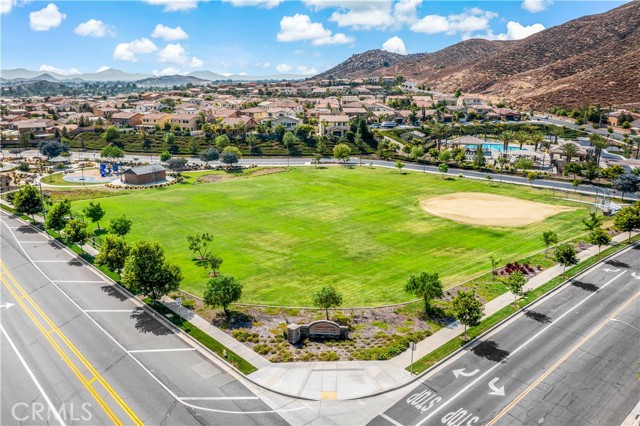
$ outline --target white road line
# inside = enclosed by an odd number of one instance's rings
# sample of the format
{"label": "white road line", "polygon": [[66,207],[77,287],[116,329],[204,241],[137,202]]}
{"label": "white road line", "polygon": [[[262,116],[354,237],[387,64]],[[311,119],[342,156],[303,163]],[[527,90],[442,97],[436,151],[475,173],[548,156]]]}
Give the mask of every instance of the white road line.
{"label": "white road line", "polygon": [[380,416],[391,423],[396,426],[403,426],[402,424],[396,421],[383,413],[379,415]]}
{"label": "white road line", "polygon": [[31,369],[28,365],[19,351],[12,340],[7,333],[3,326],[0,323],[0,330],[5,337],[19,359],[25,369],[34,383],[45,400],[50,409],[50,413],[52,413],[60,425],[66,426],[66,424],[59,414],[58,408],[54,406],[52,402],[42,387]]}
{"label": "white road line", "polygon": [[106,285],[106,282],[102,280],[54,280],[51,282],[58,283],[105,283]]}
{"label": "white road line", "polygon": [[482,379],[504,363],[507,359],[511,358],[530,343],[537,338],[563,318],[572,312],[592,297],[597,294],[620,277],[625,274],[626,270],[625,270],[609,281],[597,290],[578,303],[549,324],[506,356],[502,362],[496,364],[462,389],[442,404],[438,406],[435,410],[418,422],[415,426],[420,426],[422,425],[442,409],[448,405],[472,387]]}
{"label": "white road line", "polygon": [[50,243],[50,240],[36,240],[34,241],[19,241],[17,242],[21,244],[36,243]]}
{"label": "white road line", "polygon": [[68,263],[74,261],[74,260],[75,259],[71,258],[67,260],[32,260],[33,263]]}
{"label": "white road line", "polygon": [[[26,257],[41,274],[51,282],[54,287],[59,290],[61,294],[67,298],[71,304],[75,306],[86,315],[88,319],[123,351],[128,354],[130,358],[139,365],[141,369],[145,372],[174,399],[191,408],[203,411],[226,414],[238,414],[243,415],[262,414],[266,414],[297,411],[311,408],[306,405],[293,408],[285,408],[273,410],[241,411],[235,411],[214,409],[195,405],[183,401],[164,383],[139,360],[122,346],[123,345],[108,332],[92,317],[81,308],[79,304],[64,291],[39,267],[35,263],[21,244],[20,247]],[[12,237],[17,241],[15,233],[10,230]],[[6,224],[3,220],[1,223]],[[88,266],[84,265],[83,266],[88,268]]]}
{"label": "white road line", "polygon": [[103,309],[87,310],[83,310],[83,312],[88,313],[116,313],[120,312],[125,313],[131,313],[135,310],[133,308],[131,309]]}
{"label": "white road line", "polygon": [[180,398],[181,401],[188,400],[202,401],[207,400],[258,400],[258,397],[254,396],[243,396],[239,397],[186,397]]}
{"label": "white road line", "polygon": [[193,348],[170,348],[168,349],[156,349],[130,350],[127,352],[131,354],[134,353],[144,353],[163,352],[175,352],[190,351],[194,351],[197,349]]}

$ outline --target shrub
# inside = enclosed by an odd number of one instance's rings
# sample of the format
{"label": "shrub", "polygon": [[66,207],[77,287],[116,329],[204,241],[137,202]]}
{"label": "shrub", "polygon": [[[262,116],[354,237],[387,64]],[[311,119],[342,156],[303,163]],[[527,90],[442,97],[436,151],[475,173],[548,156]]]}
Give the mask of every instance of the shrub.
{"label": "shrub", "polygon": [[194,309],[196,304],[195,300],[191,299],[190,299],[183,300],[182,305],[182,306],[188,309]]}
{"label": "shrub", "polygon": [[253,349],[255,352],[261,355],[265,355],[270,353],[271,350],[270,349],[269,345],[261,343],[254,345]]}
{"label": "shrub", "polygon": [[320,361],[338,361],[340,358],[338,354],[332,351],[327,351],[329,352],[324,352],[320,354],[318,358],[319,358]]}
{"label": "shrub", "polygon": [[259,341],[259,337],[258,333],[247,331],[249,330],[243,329],[238,329],[233,331],[233,337],[237,340],[241,342],[245,342],[258,343]]}

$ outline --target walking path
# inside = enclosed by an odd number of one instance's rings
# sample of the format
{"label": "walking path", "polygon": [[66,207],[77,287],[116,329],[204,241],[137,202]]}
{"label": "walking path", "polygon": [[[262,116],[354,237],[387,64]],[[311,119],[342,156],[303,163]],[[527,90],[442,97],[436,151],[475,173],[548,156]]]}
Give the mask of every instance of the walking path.
{"label": "walking path", "polygon": [[[168,297],[164,297],[162,303],[174,312],[189,321],[194,325],[255,366],[259,370],[247,376],[254,383],[267,389],[289,396],[315,400],[343,400],[371,396],[402,387],[416,378],[407,371],[411,361],[411,351],[407,350],[393,359],[385,361],[351,361],[272,363],[192,311],[179,305],[176,301]],[[463,333],[464,327],[456,322],[441,329],[416,345],[413,359],[418,360]],[[542,272],[529,280],[525,286],[525,290],[531,290],[539,287],[564,272],[562,266],[556,265]],[[490,316],[511,303],[514,295],[508,292],[486,303],[484,318]],[[597,247],[592,246],[577,254],[580,262],[598,253]],[[623,233],[612,238],[612,242],[620,243],[627,240],[629,234]],[[97,254],[97,249],[85,244],[84,251],[92,255]],[[36,216],[37,222],[42,222],[42,218]],[[9,204],[3,199],[0,203]]]}

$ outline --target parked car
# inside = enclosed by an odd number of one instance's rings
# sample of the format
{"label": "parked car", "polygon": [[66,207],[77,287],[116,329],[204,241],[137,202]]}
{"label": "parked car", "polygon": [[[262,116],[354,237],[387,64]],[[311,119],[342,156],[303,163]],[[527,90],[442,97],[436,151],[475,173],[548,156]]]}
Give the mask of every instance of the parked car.
{"label": "parked car", "polygon": [[383,122],[381,125],[382,128],[392,128],[396,127],[396,123],[392,122]]}

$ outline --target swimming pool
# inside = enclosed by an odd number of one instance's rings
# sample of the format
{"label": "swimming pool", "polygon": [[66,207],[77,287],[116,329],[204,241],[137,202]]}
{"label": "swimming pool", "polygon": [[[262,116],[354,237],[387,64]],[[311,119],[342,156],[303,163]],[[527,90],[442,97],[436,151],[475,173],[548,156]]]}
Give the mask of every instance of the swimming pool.
{"label": "swimming pool", "polygon": [[[483,143],[482,145],[483,149],[501,152],[503,151],[503,146],[502,144],[492,143]],[[465,145],[465,148],[473,150],[477,149],[477,145]],[[518,150],[519,148],[518,146],[514,146],[510,145],[509,147],[508,145],[508,151]]]}

